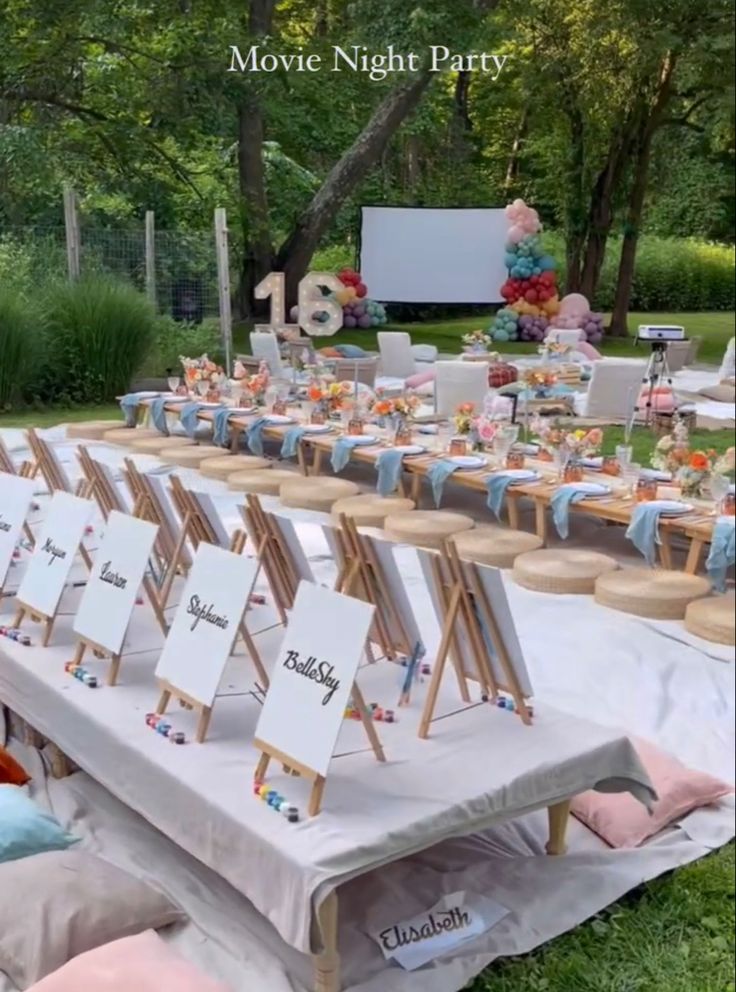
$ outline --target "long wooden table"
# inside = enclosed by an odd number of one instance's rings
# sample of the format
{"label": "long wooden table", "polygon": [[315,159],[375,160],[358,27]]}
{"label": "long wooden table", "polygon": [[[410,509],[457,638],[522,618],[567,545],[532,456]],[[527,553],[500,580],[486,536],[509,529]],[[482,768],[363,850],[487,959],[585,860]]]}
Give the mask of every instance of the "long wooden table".
{"label": "long wooden table", "polygon": [[[685,571],[694,574],[699,568],[704,550],[711,540],[715,519],[713,504],[703,500],[689,500],[695,508],[690,514],[660,520],[660,559],[664,568],[674,568],[672,538],[679,537],[690,542]],[[549,511],[551,500],[559,485],[555,478],[553,466],[549,462],[527,457],[526,465],[540,474],[541,481],[515,485],[507,490],[506,503],[509,525],[516,530],[520,528],[520,501],[525,498],[534,504],[536,533],[546,543],[548,537]],[[585,475],[586,481],[607,482],[614,489],[611,497],[598,500],[584,500],[570,505],[570,512],[625,526],[629,525],[636,502],[632,499],[615,491],[622,486],[616,478],[592,472]],[[342,431],[338,428],[329,434],[303,435],[297,448],[297,462],[304,475],[319,475]],[[445,455],[430,452],[417,456],[407,456],[403,463],[404,476],[400,484],[401,492],[410,496],[418,506],[422,498],[422,486],[430,466]],[[494,473],[494,468],[486,467],[480,470],[455,472],[446,483],[486,494],[488,481]],[[373,446],[355,447],[351,453],[351,461],[375,466],[379,454],[387,445],[384,432],[375,429],[380,442]],[[256,415],[242,415],[229,418],[230,449],[234,452],[240,450],[242,438]],[[267,441],[279,443],[293,424],[264,426],[263,435]],[[213,410],[201,410],[197,416],[204,422],[213,422]],[[180,403],[166,404],[167,413],[180,413]],[[415,439],[418,444],[427,444],[431,435],[418,434]]]}

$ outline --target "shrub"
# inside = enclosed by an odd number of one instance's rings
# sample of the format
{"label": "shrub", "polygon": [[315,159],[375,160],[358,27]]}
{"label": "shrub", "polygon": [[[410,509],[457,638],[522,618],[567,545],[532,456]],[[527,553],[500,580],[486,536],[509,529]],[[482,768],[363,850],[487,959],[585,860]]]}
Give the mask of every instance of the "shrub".
{"label": "shrub", "polygon": [[29,301],[16,289],[0,285],[0,412],[7,409],[22,398],[36,370],[36,362],[39,351],[39,324],[38,315]]}
{"label": "shrub", "polygon": [[94,276],[72,283],[56,282],[48,287],[44,300],[46,361],[42,385],[44,402],[99,403],[108,402],[127,390],[134,375],[141,367],[154,342],[156,326],[156,316],[147,299],[128,284],[103,276]]}
{"label": "shrub", "polygon": [[180,356],[195,357],[206,353],[215,361],[221,364],[225,361],[219,324],[216,319],[205,320],[200,324],[178,322],[167,316],[159,316],[156,321],[154,344],[143,365],[138,371],[145,377],[159,377],[167,375],[167,369],[172,369],[174,374],[181,374]]}

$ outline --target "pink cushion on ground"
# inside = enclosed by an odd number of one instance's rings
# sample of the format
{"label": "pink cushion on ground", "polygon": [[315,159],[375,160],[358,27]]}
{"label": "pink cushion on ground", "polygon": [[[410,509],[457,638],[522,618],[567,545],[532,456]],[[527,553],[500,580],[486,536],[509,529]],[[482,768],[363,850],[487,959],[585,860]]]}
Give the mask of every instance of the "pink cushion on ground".
{"label": "pink cushion on ground", "polygon": [[406,379],[405,384],[407,388],[414,389],[429,382],[433,382],[435,378],[435,369],[429,369],[424,371],[418,372]]}
{"label": "pink cushion on ground", "polygon": [[601,354],[593,345],[586,341],[580,341],[574,346],[574,350],[579,352],[592,362],[602,358]]}
{"label": "pink cushion on ground", "polygon": [[[674,395],[671,389],[667,387],[658,387],[653,390],[651,396],[651,407],[655,412],[662,413],[673,413],[676,408]],[[646,388],[641,391],[638,402],[639,409],[645,409],[649,400],[649,389]]]}
{"label": "pink cushion on ground", "polygon": [[733,787],[705,773],[688,769],[675,758],[642,739],[632,738],[632,742],[659,798],[654,804],[651,817],[643,805],[628,793],[605,794],[592,791],[586,792],[573,799],[571,809],[573,814],[613,848],[636,847],[668,825],[695,809],[710,804],[734,791]]}
{"label": "pink cushion on ground", "polygon": [[26,992],[233,992],[230,987],[209,978],[171,948],[154,931],[150,930],[135,936],[112,942],[75,957],[65,965],[29,988]]}

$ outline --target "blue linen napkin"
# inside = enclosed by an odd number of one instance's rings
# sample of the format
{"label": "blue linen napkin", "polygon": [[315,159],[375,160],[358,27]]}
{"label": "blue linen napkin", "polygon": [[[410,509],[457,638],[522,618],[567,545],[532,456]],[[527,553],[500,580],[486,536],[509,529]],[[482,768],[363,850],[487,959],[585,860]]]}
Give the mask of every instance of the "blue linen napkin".
{"label": "blue linen napkin", "polygon": [[500,520],[507,490],[515,481],[513,476],[505,473],[497,473],[487,480],[487,490],[488,494],[487,505],[497,518]]}
{"label": "blue linen napkin", "polygon": [[203,404],[199,402],[195,401],[186,403],[181,408],[180,417],[180,421],[186,433],[189,437],[193,437],[199,424],[198,417],[199,410],[203,408]]}
{"label": "blue linen napkin", "polygon": [[168,436],[169,432],[166,417],[165,406],[167,399],[160,397],[156,397],[150,403],[149,408],[151,420],[157,430],[161,433]]}
{"label": "blue linen napkin", "polygon": [[726,592],[726,575],[728,567],[736,564],[736,518],[722,516],[717,519],[713,531],[709,555],[706,561],[706,570],[718,592]]}
{"label": "blue linen napkin", "polygon": [[563,540],[569,536],[569,509],[571,504],[579,502],[585,498],[589,493],[581,489],[574,483],[561,486],[553,495],[550,502],[554,523],[559,535]]}
{"label": "blue linen napkin", "polygon": [[376,489],[380,496],[388,496],[398,488],[403,458],[403,453],[395,449],[389,448],[380,452],[376,461],[376,465],[378,476]]}
{"label": "blue linen napkin", "polygon": [[439,508],[441,501],[445,482],[459,467],[457,464],[447,459],[442,459],[432,464],[427,471],[427,476],[431,484],[435,506]]}
{"label": "blue linen napkin", "polygon": [[140,402],[139,397],[137,393],[130,393],[122,397],[119,402],[125,418],[126,427],[135,427],[137,422],[137,413]]}
{"label": "blue linen napkin", "polygon": [[648,564],[653,567],[656,563],[656,546],[661,544],[659,533],[659,519],[661,512],[661,507],[655,502],[645,502],[637,505],[633,512],[630,524],[626,531],[626,535],[646,559]]}
{"label": "blue linen napkin", "polygon": [[255,419],[246,430],[246,443],[249,449],[254,455],[263,457],[263,439],[262,432],[268,421],[266,417],[260,416]]}
{"label": "blue linen napkin", "polygon": [[221,446],[228,446],[230,441],[228,431],[228,423],[230,418],[241,412],[236,408],[229,408],[225,407],[220,409],[215,410],[213,417],[213,444]]}
{"label": "blue linen napkin", "polygon": [[331,457],[331,464],[334,472],[338,473],[344,469],[349,462],[352,450],[364,442],[362,436],[350,437],[349,436],[339,438],[333,447]]}
{"label": "blue linen napkin", "polygon": [[306,430],[303,425],[297,425],[290,428],[285,432],[280,452],[281,458],[287,458],[294,457],[297,452],[299,443]]}

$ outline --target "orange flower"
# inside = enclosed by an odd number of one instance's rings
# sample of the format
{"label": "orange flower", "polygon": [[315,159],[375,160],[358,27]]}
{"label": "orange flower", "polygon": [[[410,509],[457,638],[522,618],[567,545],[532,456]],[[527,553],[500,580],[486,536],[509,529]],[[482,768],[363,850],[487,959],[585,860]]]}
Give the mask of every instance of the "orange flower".
{"label": "orange flower", "polygon": [[709,460],[706,454],[701,451],[696,451],[691,454],[690,461],[690,466],[693,470],[702,472],[707,471],[710,466]]}
{"label": "orange flower", "polygon": [[375,412],[380,416],[387,415],[391,410],[391,406],[390,401],[382,400],[375,403],[374,408]]}
{"label": "orange flower", "polygon": [[323,394],[321,389],[318,385],[313,385],[309,387],[308,392],[309,399],[314,402],[319,402],[323,398]]}

